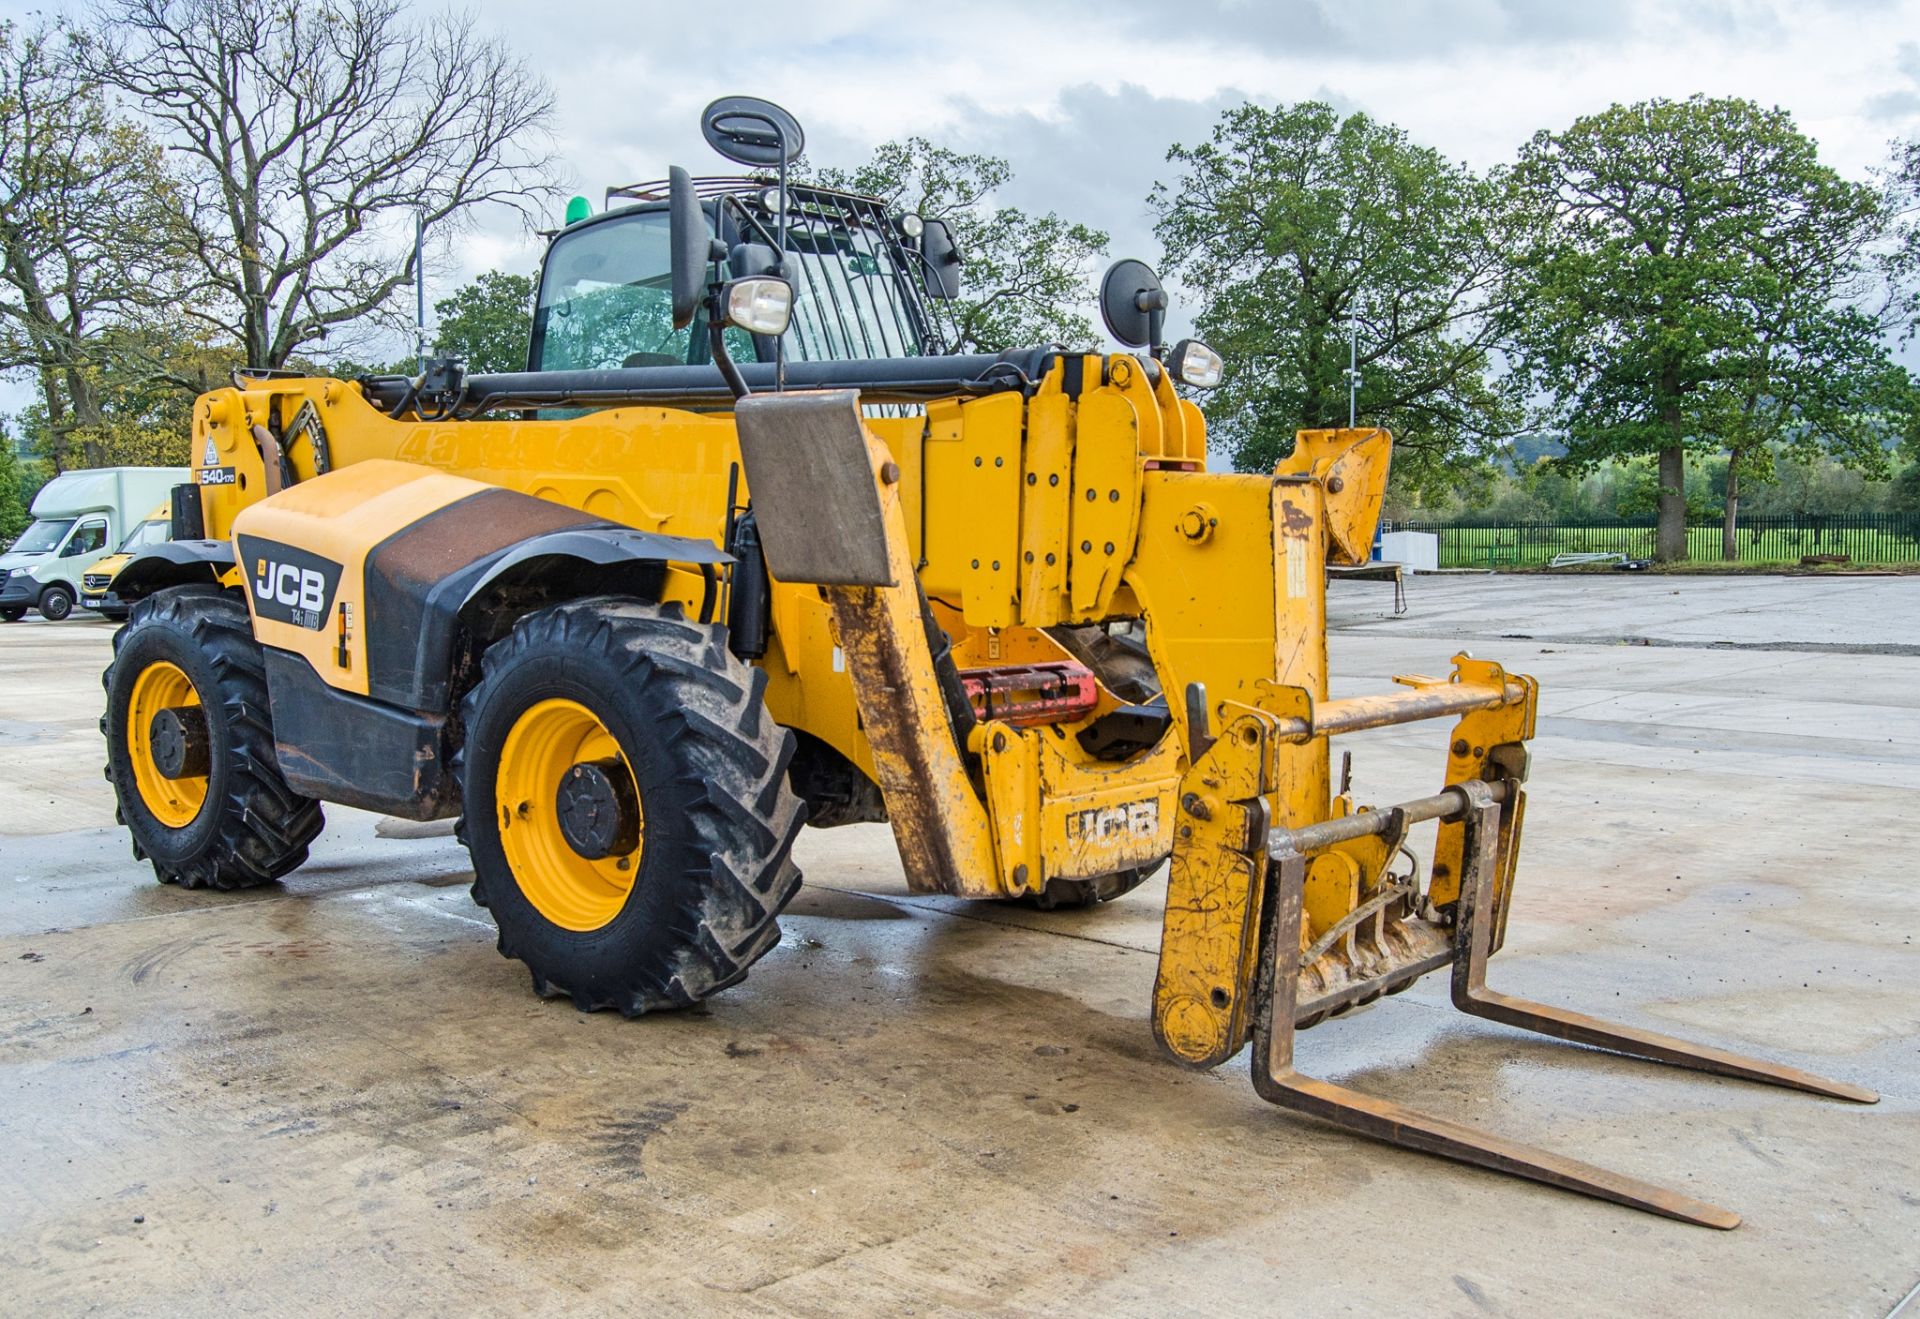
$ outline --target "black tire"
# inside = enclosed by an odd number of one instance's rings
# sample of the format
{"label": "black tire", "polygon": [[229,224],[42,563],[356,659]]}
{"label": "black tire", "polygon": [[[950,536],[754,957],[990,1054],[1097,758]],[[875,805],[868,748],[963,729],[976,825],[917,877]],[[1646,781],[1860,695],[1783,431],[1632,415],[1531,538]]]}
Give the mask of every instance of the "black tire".
{"label": "black tire", "polygon": [[39,597],[36,607],[44,619],[53,622],[64,621],[71,613],[74,606],[74,596],[71,590],[62,583],[52,583],[45,587]]}
{"label": "black tire", "polygon": [[[131,831],[135,859],[148,859],[160,882],[228,890],[252,887],[283,877],[307,859],[308,845],[324,826],[319,802],[293,791],[281,776],[276,761],[262,651],[254,640],[247,606],[213,586],[168,588],[136,603],[113,641],[115,657],[103,675],[108,705],[100,725],[108,747],[106,774],[118,798],[117,818]],[[210,768],[204,805],[189,823],[174,829],[156,818],[139,793],[126,734],[128,704],[139,672],[158,661],[174,664],[192,681],[206,716]]]}
{"label": "black tire", "polygon": [[1040,910],[1080,909],[1115,900],[1136,888],[1157,870],[1159,863],[1152,865],[1132,868],[1088,879],[1055,878],[1048,881],[1042,892],[1009,899],[1011,903]]}
{"label": "black tire", "polygon": [[[799,888],[800,875],[789,854],[806,812],[787,782],[795,738],[764,709],[765,675],[728,651],[725,628],[687,621],[679,607],[606,597],[561,604],[527,616],[482,655],[483,678],[463,702],[464,744],[457,758],[465,808],[460,830],[476,870],[472,896],[495,917],[501,954],[527,963],[536,993],[567,996],[583,1011],[613,1008],[630,1017],[658,1009],[687,1007],[739,981],[780,937],[776,917]],[[584,705],[616,741],[629,768],[645,825],[635,877],[618,910],[595,930],[567,929],[541,913],[517,882],[503,845],[496,783],[504,741],[525,710],[555,697]]]}
{"label": "black tire", "polygon": [[27,611],[27,606],[8,606],[0,609],[0,622],[12,623],[22,621]]}

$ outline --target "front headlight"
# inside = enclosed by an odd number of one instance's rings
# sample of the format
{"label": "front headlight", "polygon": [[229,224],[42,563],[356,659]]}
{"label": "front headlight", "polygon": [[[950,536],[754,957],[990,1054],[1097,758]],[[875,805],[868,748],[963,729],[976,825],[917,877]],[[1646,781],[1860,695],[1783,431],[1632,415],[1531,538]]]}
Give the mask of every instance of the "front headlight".
{"label": "front headlight", "polygon": [[1224,363],[1219,354],[1198,340],[1184,339],[1177,344],[1168,359],[1170,372],[1178,382],[1195,388],[1210,389],[1219,385],[1223,379]]}
{"label": "front headlight", "polygon": [[793,298],[793,288],[784,279],[758,276],[734,280],[725,287],[724,304],[727,322],[757,335],[776,336],[784,333],[790,321]]}

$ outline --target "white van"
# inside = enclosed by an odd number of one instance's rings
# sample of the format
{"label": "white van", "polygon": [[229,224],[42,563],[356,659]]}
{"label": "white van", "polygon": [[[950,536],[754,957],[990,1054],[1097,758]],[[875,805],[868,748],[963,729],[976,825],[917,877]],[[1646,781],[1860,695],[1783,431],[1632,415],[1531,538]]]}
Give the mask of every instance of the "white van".
{"label": "white van", "polygon": [[135,526],[156,504],[170,501],[172,487],[191,480],[186,468],[123,467],[69,471],[53,478],[36,495],[31,510],[34,521],[0,558],[0,621],[16,622],[32,607],[53,622],[68,617],[80,593],[83,576],[90,567],[114,552]]}

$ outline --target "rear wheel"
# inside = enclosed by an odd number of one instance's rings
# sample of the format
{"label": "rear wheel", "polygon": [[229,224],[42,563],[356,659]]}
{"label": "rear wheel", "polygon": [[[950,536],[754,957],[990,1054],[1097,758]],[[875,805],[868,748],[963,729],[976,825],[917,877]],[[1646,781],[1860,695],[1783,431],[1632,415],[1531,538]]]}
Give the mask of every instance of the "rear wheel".
{"label": "rear wheel", "polygon": [[737,982],[778,940],[777,916],[798,889],[800,874],[788,855],[805,813],[787,783],[794,738],[764,710],[764,674],[730,654],[723,628],[692,623],[675,607],[603,598],[560,605],[528,616],[483,655],[483,678],[463,703],[465,742],[459,758],[465,813],[461,827],[476,869],[473,895],[496,919],[501,953],[527,963],[537,992],[568,995],[582,1011],[612,1007],[626,1015],[689,1005]]}
{"label": "rear wheel", "polygon": [[294,792],[280,775],[275,756],[263,662],[244,604],[209,587],[183,587],[161,591],[133,606],[128,624],[114,638],[114,659],[103,676],[108,708],[100,724],[108,746],[106,773],[118,797],[117,817],[131,832],[135,858],[150,860],[160,881],[233,890],[275,880],[301,864],[324,821],[317,801]]}
{"label": "rear wheel", "polygon": [[66,619],[72,611],[74,604],[74,597],[71,591],[62,584],[55,583],[47,586],[42,592],[36,606],[43,618],[56,622]]}

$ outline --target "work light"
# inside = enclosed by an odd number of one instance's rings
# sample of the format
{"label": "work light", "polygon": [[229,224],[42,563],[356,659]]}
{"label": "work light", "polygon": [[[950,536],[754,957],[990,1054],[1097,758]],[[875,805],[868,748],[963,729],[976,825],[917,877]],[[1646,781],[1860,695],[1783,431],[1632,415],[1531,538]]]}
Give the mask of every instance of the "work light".
{"label": "work light", "polygon": [[761,276],[734,280],[725,287],[724,300],[726,322],[758,335],[777,336],[784,333],[789,323],[794,295],[791,286],[785,279]]}

